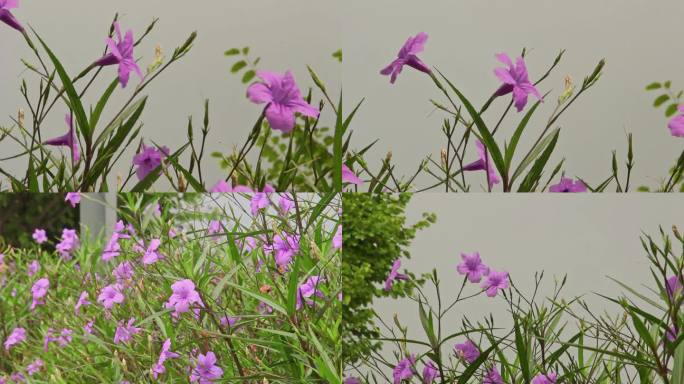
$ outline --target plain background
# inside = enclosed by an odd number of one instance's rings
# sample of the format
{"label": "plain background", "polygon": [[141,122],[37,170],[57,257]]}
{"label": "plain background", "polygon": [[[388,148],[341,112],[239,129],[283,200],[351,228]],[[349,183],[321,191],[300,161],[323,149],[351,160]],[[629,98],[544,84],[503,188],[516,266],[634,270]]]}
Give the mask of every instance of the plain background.
{"label": "plain background", "polygon": [[[644,292],[644,284],[652,286],[648,260],[639,239],[642,234],[651,235],[657,243],[660,239],[659,226],[671,234],[671,225],[676,224],[681,232],[684,228],[682,199],[675,195],[636,194],[618,196],[604,195],[495,195],[473,194],[468,195],[416,194],[408,205],[407,216],[409,224],[417,221],[425,211],[437,213],[437,223],[419,232],[410,248],[411,260],[402,259],[402,267],[418,274],[431,272],[433,268],[437,269],[445,302],[450,303],[456,296],[464,278],[455,269],[461,260],[460,253],[479,252],[484,263],[496,271],[507,270],[517,287],[529,297],[534,286],[534,273],[545,271],[538,297],[542,299],[553,293],[554,278],[561,279],[567,273],[567,284],[561,297],[570,298],[580,295],[600,314],[605,309],[615,315],[620,311],[592,292],[616,296],[623,290],[606,276],[612,277]],[[460,331],[461,319],[466,316],[475,322],[492,313],[500,326],[507,327],[509,322],[505,301],[499,297],[493,299],[483,296],[456,306],[444,320],[444,335]],[[417,305],[409,300],[382,299],[375,302],[374,308],[385,322],[392,324],[392,316],[396,313],[409,331],[408,338],[426,340],[420,325]],[[434,298],[434,290],[429,283],[423,291]],[[445,346],[445,352],[450,351],[457,339]],[[474,293],[478,287],[469,286],[464,292]],[[391,350],[386,350],[386,357],[391,358]],[[681,246],[675,246],[675,252],[681,252]]]}
{"label": "plain background", "polygon": [[[367,98],[353,122],[356,149],[362,148],[376,138],[380,140],[366,158],[376,172],[387,151],[392,150],[397,175],[412,175],[423,157],[430,154],[439,162],[439,150],[446,146],[440,127],[445,114],[435,110],[429,99],[447,103],[439,91],[425,74],[406,67],[393,86],[378,71],[391,62],[407,38],[421,31],[429,34],[425,52],[419,55],[429,66],[439,68],[478,108],[500,84],[492,70],[499,66],[494,53],[504,52],[517,57],[524,47],[528,48],[527,65],[531,79],[537,79],[545,72],[561,49],[567,50],[562,62],[540,88],[541,93],[553,91],[546,103],[538,109],[527,129],[538,134],[550,115],[568,73],[578,85],[603,57],[607,62],[603,76],[597,85],[581,97],[557,123],[562,129],[556,152],[551,161],[554,165],[564,157],[568,176],[581,176],[594,186],[610,175],[611,150],[617,150],[623,165],[627,146],[626,131],[634,134],[636,165],[633,181],[638,185],[656,186],[676,160],[684,144],[684,139],[670,136],[663,110],[656,110],[651,106],[656,95],[645,91],[645,86],[654,81],[672,80],[675,87],[684,88],[681,16],[684,12],[684,3],[678,0],[648,1],[637,0],[571,1],[528,0],[512,1],[488,0],[435,0],[429,1],[349,0],[343,2],[345,26],[343,40],[345,59],[342,78],[346,93],[354,101]],[[512,112],[502,126],[499,139],[509,138],[522,115]],[[508,100],[507,96],[487,112],[485,121],[493,126]],[[484,173],[472,173],[469,179],[474,191],[482,191],[486,181]],[[434,179],[426,177],[417,180],[420,186],[425,186]],[[530,141],[521,140],[520,148],[529,149]],[[469,148],[469,161],[475,156],[474,148]]]}
{"label": "plain background", "polygon": [[[311,65],[332,91],[339,89],[341,64],[330,55],[342,46],[337,2],[330,0],[308,0],[286,1],[273,0],[192,2],[176,0],[122,0],[114,2],[80,0],[50,1],[24,1],[13,14],[26,25],[30,24],[37,30],[71,73],[75,74],[101,55],[110,23],[115,13],[119,12],[122,29],[133,29],[137,38],[156,16],[160,19],[155,29],[135,51],[143,71],[154,58],[155,44],[160,43],[167,59],[193,30],[199,33],[192,52],[161,75],[142,93],[151,95],[141,120],[145,123],[141,136],[175,150],[185,142],[188,116],[194,115],[197,138],[201,124],[204,99],[211,99],[211,130],[206,151],[232,152],[234,146],[241,146],[262,109],[245,99],[246,86],[241,83],[241,77],[229,72],[236,57],[224,58],[223,51],[235,47],[251,46],[251,58],[262,57],[258,68],[282,73],[291,68],[302,90],[313,86],[305,65]],[[22,78],[28,79],[31,94],[37,94],[36,75],[24,71],[20,58],[35,62],[34,57],[21,36],[3,24],[0,29],[0,69],[0,98],[1,112],[0,125],[10,127],[19,107],[28,110],[19,91]],[[44,138],[63,134],[66,130],[63,120],[66,109],[63,104],[57,106],[45,126]],[[133,74],[126,90],[118,89],[113,97],[116,101],[102,117],[103,123],[107,123],[140,80]],[[95,104],[101,93],[115,75],[116,67],[108,67],[85,104]],[[205,161],[205,177],[210,188],[221,175],[217,159],[206,156]],[[6,140],[0,146],[0,158],[18,153],[16,145]],[[26,165],[25,161],[0,163],[5,170],[24,173]],[[125,175],[134,154],[130,151],[121,158],[122,167],[115,170]],[[327,111],[321,116],[321,125],[335,121]]]}

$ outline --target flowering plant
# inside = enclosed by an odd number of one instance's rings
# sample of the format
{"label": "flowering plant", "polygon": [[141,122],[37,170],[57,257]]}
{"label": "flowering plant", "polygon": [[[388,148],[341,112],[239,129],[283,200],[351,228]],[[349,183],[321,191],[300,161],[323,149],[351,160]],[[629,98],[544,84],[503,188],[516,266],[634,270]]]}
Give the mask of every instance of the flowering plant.
{"label": "flowering plant", "polygon": [[[0,172],[7,180],[0,189],[18,191],[106,191],[111,190],[139,192],[150,190],[161,178],[175,191],[220,192],[268,191],[271,184],[276,190],[319,191],[341,190],[342,181],[342,155],[349,139],[348,127],[352,116],[343,116],[341,100],[333,102],[322,80],[309,68],[312,79],[323,96],[319,102],[311,89],[301,91],[290,71],[279,72],[256,69],[257,61],[240,60],[232,66],[232,73],[248,68],[241,80],[249,84],[246,95],[250,101],[263,107],[240,150],[230,154],[215,153],[226,173],[222,180],[206,180],[202,170],[205,147],[210,131],[209,101],[205,100],[201,136],[197,134],[191,117],[187,124],[187,141],[178,148],[169,148],[144,135],[142,120],[148,98],[144,93],[154,80],[189,53],[197,36],[195,31],[166,58],[160,46],[155,49],[154,57],[144,71],[136,49],[155,27],[157,18],[139,35],[124,27],[116,14],[107,34],[102,33],[105,45],[102,53],[93,55],[76,76],[65,68],[57,54],[33,28],[26,28],[13,13],[19,1],[0,1],[0,19],[23,37],[34,56],[33,60],[21,59],[29,73],[38,76],[34,84],[22,80],[21,91],[27,110],[20,109],[11,127],[1,127],[0,142],[7,140],[17,151],[0,159],[0,163],[25,161],[25,172],[13,173],[0,167]],[[45,136],[48,117],[55,113],[66,115],[63,135],[50,138]],[[325,128],[320,120],[324,107],[333,110],[334,129]],[[120,163],[130,164],[127,174],[112,176]],[[128,92],[123,105],[113,106],[118,92]],[[227,55],[248,54],[249,48],[227,51]],[[109,67],[117,69],[114,78],[101,84],[102,78],[113,74]],[[90,96],[101,85],[106,90],[100,95]],[[64,156],[49,147],[64,147]],[[280,150],[280,139],[289,142]],[[112,115],[106,123],[101,117]]]}
{"label": "flowering plant", "polygon": [[[627,293],[619,297],[599,296],[605,299],[609,309],[594,310],[581,296],[566,300],[561,295],[567,277],[555,280],[554,289],[548,297],[540,298],[544,273],[535,273],[533,290],[529,293],[521,292],[507,272],[486,265],[478,252],[462,253],[460,261],[451,273],[462,275],[461,289],[445,295],[436,270],[426,276],[436,291],[432,296],[418,284],[414,284],[415,293],[409,298],[416,304],[423,337],[418,337],[395,315],[392,324],[379,315],[378,322],[384,329],[384,335],[377,339],[384,343],[384,349],[363,357],[361,362],[347,368],[345,383],[375,382],[414,383],[477,383],[492,384],[515,383],[605,383],[628,382],[655,383],[684,383],[684,306],[684,274],[684,238],[674,226],[672,237],[660,229],[661,242],[647,235],[642,236],[643,249],[652,266],[653,285],[644,292],[615,280]],[[452,332],[447,320],[449,312],[468,313],[466,302],[480,297],[501,302],[510,318],[490,315],[479,322],[468,315],[462,316],[460,331]],[[412,284],[412,278],[393,267],[387,274],[385,285],[393,289],[392,283],[403,279],[405,284]],[[619,313],[612,313],[616,306]]]}
{"label": "flowering plant", "polygon": [[[474,175],[485,191],[522,192],[546,191],[555,192],[603,192],[611,185],[619,192],[629,192],[634,160],[632,134],[627,135],[626,171],[624,176],[619,175],[616,153],[612,156],[611,170],[608,177],[595,185],[580,177],[566,177],[563,167],[564,158],[554,164],[551,160],[562,129],[555,126],[564,113],[584,94],[598,83],[605,65],[605,60],[600,60],[592,71],[577,86],[568,75],[561,92],[556,95],[542,89],[544,82],[560,62],[565,52],[561,50],[546,72],[533,78],[528,72],[526,62],[529,56],[525,49],[514,59],[504,52],[494,55],[502,65],[492,71],[501,84],[479,108],[459,88],[456,82],[449,79],[437,68],[432,68],[421,60],[419,55],[425,48],[428,37],[423,31],[409,38],[398,52],[397,57],[386,67],[380,70],[380,74],[390,76],[390,83],[394,84],[406,66],[425,74],[437,88],[443,100],[430,100],[436,109],[445,115],[441,128],[445,141],[438,160],[429,155],[421,162],[413,175],[404,176],[396,174],[390,152],[382,162],[379,170],[373,170],[364,155],[368,148],[349,153],[345,165],[349,168],[355,167],[356,185],[369,191],[425,191],[439,189],[446,192],[470,192],[475,184],[467,174]],[[684,151],[658,189],[660,191],[673,191],[682,180],[684,165]],[[552,111],[537,133],[533,133],[531,126],[545,105],[550,104]],[[683,136],[682,119],[679,115],[670,121],[669,128],[673,136]],[[680,108],[680,112],[684,111],[672,95],[660,96],[657,106],[672,98],[673,103],[668,106],[668,113],[673,114]],[[424,186],[416,182],[419,175],[425,175],[431,182]],[[529,135],[533,144],[523,151],[521,145]],[[507,125],[512,125],[510,137],[502,138]],[[475,158],[471,161],[468,152],[475,149]],[[494,107],[498,103],[503,103],[500,114]]]}
{"label": "flowering plant", "polygon": [[[0,352],[0,382],[49,382],[53,383],[108,382],[114,383],[165,382],[285,381],[339,383],[341,367],[339,338],[341,229],[338,224],[340,201],[334,194],[323,196],[302,194],[206,195],[156,195],[124,194],[120,196],[119,220],[108,237],[65,229],[59,241],[38,236],[34,247],[5,249],[0,264],[0,336],[3,346]],[[45,251],[44,245],[57,241],[56,252]]]}

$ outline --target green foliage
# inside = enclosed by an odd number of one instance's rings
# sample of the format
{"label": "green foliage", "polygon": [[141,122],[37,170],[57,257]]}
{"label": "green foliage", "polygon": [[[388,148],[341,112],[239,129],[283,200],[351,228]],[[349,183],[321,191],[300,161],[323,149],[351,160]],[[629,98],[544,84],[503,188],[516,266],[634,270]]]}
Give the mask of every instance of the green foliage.
{"label": "green foliage", "polygon": [[680,104],[682,95],[684,94],[683,90],[676,91],[672,89],[672,82],[668,80],[663,82],[653,82],[646,86],[646,91],[653,91],[652,93],[657,94],[652,104],[656,109],[666,105],[664,112],[665,117],[670,118],[676,114],[678,105]]}
{"label": "green foliage", "polygon": [[78,229],[79,223],[79,209],[71,207],[69,203],[64,201],[64,194],[16,193],[14,194],[0,194],[0,253],[7,247],[21,248],[30,246],[35,243],[32,237],[33,231],[38,228],[45,230],[48,238],[53,239],[60,236],[63,228]]}
{"label": "green foliage", "polygon": [[[426,214],[423,219],[412,225],[406,225],[405,209],[412,195],[406,193],[397,195],[383,194],[345,193],[343,197],[343,259],[342,270],[344,301],[344,309],[342,317],[343,347],[343,358],[346,364],[352,364],[379,347],[379,343],[371,340],[379,337],[379,331],[373,322],[374,314],[372,303],[375,298],[388,296],[395,297],[404,297],[411,292],[411,285],[398,281],[390,292],[384,291],[381,286],[388,274],[395,259],[410,257],[408,248],[417,231],[427,227],[436,220],[434,215]],[[409,273],[413,280],[420,282],[414,275]]]}
{"label": "green foliage", "polygon": [[[0,380],[15,372],[26,374],[26,366],[40,357],[45,365],[29,379],[34,383],[118,383],[125,379],[132,383],[157,382],[188,383],[188,367],[195,367],[197,354],[213,351],[223,372],[220,382],[341,383],[340,313],[341,309],[340,250],[332,240],[339,221],[338,211],[341,203],[338,195],[303,194],[292,197],[295,207],[285,213],[278,209],[278,194],[268,195],[271,204],[254,215],[249,214],[251,196],[234,194],[217,195],[141,194],[120,194],[118,217],[130,225],[118,238],[120,253],[108,262],[101,259],[103,249],[110,239],[81,236],[80,245],[71,252],[72,259],[66,261],[54,252],[34,243],[7,253],[0,269],[0,342],[16,327],[26,328],[26,340],[0,353]],[[172,293],[171,284],[184,279],[191,279],[203,304],[175,316],[164,306]],[[286,234],[300,234],[299,245],[290,264],[279,267],[267,246]],[[118,282],[125,299],[106,311],[97,299],[104,286]],[[151,370],[157,361],[165,339],[171,339],[171,350],[180,355],[163,363],[167,371],[154,381]],[[137,244],[147,247],[153,239],[160,239],[158,251],[164,257],[153,264],[143,264]],[[48,278],[50,285],[45,300],[31,311],[32,285],[40,278]],[[115,342],[116,328],[131,318],[140,331],[128,341]],[[58,342],[54,338],[44,350],[43,340],[53,329],[57,337],[63,329],[73,330],[73,340]],[[112,274],[114,267],[125,261],[131,264],[133,275],[117,280]],[[320,295],[303,293],[301,286],[313,276],[321,277],[316,287]],[[81,292],[87,292],[90,303],[75,311],[74,306]],[[40,263],[39,272],[31,277],[26,272],[32,260]],[[92,333],[84,332],[83,325],[91,321]],[[210,220],[216,220],[220,226],[211,230]],[[222,320],[225,316],[235,321],[229,325]]]}

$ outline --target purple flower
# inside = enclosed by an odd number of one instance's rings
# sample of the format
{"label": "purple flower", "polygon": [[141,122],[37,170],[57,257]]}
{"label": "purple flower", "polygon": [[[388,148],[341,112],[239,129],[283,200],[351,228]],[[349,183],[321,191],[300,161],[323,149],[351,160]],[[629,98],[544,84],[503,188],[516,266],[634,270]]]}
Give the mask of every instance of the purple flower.
{"label": "purple flower", "polygon": [[390,273],[387,278],[385,282],[385,291],[391,291],[392,287],[395,280],[407,280],[408,276],[404,274],[398,272],[401,266],[401,262],[398,258],[393,264]]}
{"label": "purple flower", "polygon": [[438,372],[437,368],[432,361],[428,361],[423,370],[423,383],[425,384],[429,384],[433,383],[436,378],[440,376],[439,372]]}
{"label": "purple flower", "polygon": [[464,343],[456,344],[454,348],[457,356],[463,359],[470,364],[474,362],[480,355],[480,352],[476,344],[470,340],[466,340]]}
{"label": "purple flower", "polygon": [[61,241],[56,245],[56,249],[61,255],[64,260],[68,260],[71,259],[71,252],[76,249],[79,245],[79,240],[77,235],[76,230],[64,228],[62,234]]}
{"label": "purple flower", "polygon": [[29,277],[31,277],[37,273],[40,268],[40,264],[36,259],[29,264],[27,273]]}
{"label": "purple flower", "polygon": [[107,243],[102,253],[101,257],[102,261],[107,262],[111,259],[120,255],[121,248],[118,241],[119,241],[120,234],[118,232],[114,232]]}
{"label": "purple flower", "polygon": [[279,198],[278,205],[282,214],[288,214],[291,209],[295,206],[294,200],[292,195],[288,193],[285,193],[280,195],[279,194]]}
{"label": "purple flower", "polygon": [[20,32],[24,32],[24,28],[19,22],[12,14],[10,10],[19,7],[19,0],[0,0],[0,20],[12,28]]}
{"label": "purple flower", "polygon": [[43,344],[43,349],[46,353],[48,350],[49,343],[58,340],[58,339],[54,337],[53,329],[49,327],[44,337]]}
{"label": "purple flower", "polygon": [[140,333],[141,329],[133,325],[135,322],[135,318],[133,317],[129,319],[128,324],[124,324],[124,320],[119,321],[118,325],[116,329],[114,339],[114,343],[118,344],[119,343],[126,343],[131,340],[134,335]]}
{"label": "purple flower", "polygon": [[309,305],[313,305],[314,302],[310,298],[314,296],[317,296],[321,298],[325,297],[322,291],[321,292],[318,288],[325,279],[318,276],[310,276],[304,283],[299,286],[296,299],[297,299],[296,308],[298,310],[302,307],[302,303],[305,302]]}
{"label": "purple flower", "polygon": [[27,372],[29,376],[31,376],[41,370],[42,367],[44,367],[44,361],[39,358],[35,360],[32,363],[27,366]]}
{"label": "purple flower", "polygon": [[678,332],[677,327],[673,326],[671,326],[666,332],[666,339],[671,342],[675,342],[678,336]]}
{"label": "purple flower", "polygon": [[170,150],[166,146],[162,146],[161,150],[154,147],[148,147],[142,144],[142,151],[136,154],[133,159],[133,164],[138,166],[136,170],[136,174],[139,180],[146,179],[147,175],[159,167],[165,157],[169,156]]}
{"label": "purple flower", "polygon": [[482,263],[480,257],[479,252],[475,252],[471,254],[461,253],[462,263],[457,266],[457,270],[461,275],[466,275],[470,282],[477,283],[481,281],[482,276],[486,276],[489,272],[489,268]]}
{"label": "purple flower", "polygon": [[253,191],[248,187],[240,185],[233,187],[225,180],[220,180],[208,191],[211,193],[249,193]]}
{"label": "purple flower", "polygon": [[175,315],[189,311],[191,305],[196,303],[202,306],[203,304],[198,292],[195,289],[194,283],[189,278],[175,282],[171,287],[173,293],[166,304],[165,303],[166,308],[175,308]]}
{"label": "purple flower", "polygon": [[11,347],[20,343],[26,340],[26,329],[19,327],[15,327],[7,338],[4,343],[5,351],[9,351]]}
{"label": "purple flower", "polygon": [[89,296],[88,292],[84,291],[80,294],[80,295],[78,300],[74,308],[76,315],[79,311],[81,307],[86,305],[90,305],[91,303],[87,300]]}
{"label": "purple flower", "polygon": [[545,375],[540,373],[533,378],[531,384],[555,384],[557,380],[557,374],[555,373],[549,373]]}
{"label": "purple flower", "polygon": [[221,378],[223,374],[223,370],[216,365],[217,360],[215,354],[210,351],[205,354],[199,354],[197,358],[197,363],[195,367],[191,372],[190,379],[191,383],[197,382],[200,384],[208,384],[213,383],[215,379]]}
{"label": "purple flower", "polygon": [[72,155],[72,163],[77,164],[80,158],[79,147],[77,137],[73,125],[73,119],[71,114],[66,114],[65,120],[69,129],[67,133],[61,136],[50,139],[44,142],[45,145],[61,146],[65,146],[69,147]]}
{"label": "purple flower", "polygon": [[475,141],[477,151],[479,156],[479,159],[471,163],[464,166],[462,170],[467,171],[487,170],[488,176],[489,188],[496,184],[498,184],[501,180],[497,173],[493,163],[484,145],[479,139]]}
{"label": "purple flower", "polygon": [[549,186],[549,192],[564,193],[587,192],[587,187],[581,180],[573,181],[573,179],[569,178],[562,177],[560,182],[557,184]]}
{"label": "purple flower", "polygon": [[415,355],[411,354],[410,357],[402,359],[394,368],[393,371],[394,384],[401,384],[401,381],[407,379],[411,378],[413,375],[413,367],[415,364],[415,359],[416,361]]}
{"label": "purple flower", "polygon": [[257,311],[262,314],[265,315],[270,314],[272,313],[274,309],[269,305],[264,302],[260,302],[257,308]]}
{"label": "purple flower", "polygon": [[263,192],[257,192],[253,194],[251,200],[250,204],[251,210],[252,215],[256,215],[259,211],[269,206],[270,202],[268,194],[274,191],[270,185],[267,185]]}
{"label": "purple flower", "polygon": [[503,272],[490,271],[487,277],[486,281],[482,282],[481,287],[486,290],[487,296],[491,297],[495,297],[499,290],[503,290],[509,288],[509,283],[508,272],[503,271]]}
{"label": "purple flower", "polygon": [[119,284],[113,284],[103,288],[97,300],[99,302],[103,305],[105,309],[111,309],[114,304],[121,304],[124,300],[125,297],[121,291],[123,287]]}
{"label": "purple flower", "polygon": [[32,236],[34,240],[35,240],[37,244],[41,244],[47,241],[48,239],[46,235],[46,231],[42,229],[35,229],[33,234]]}
{"label": "purple flower", "polygon": [[31,310],[35,309],[37,305],[41,305],[45,303],[43,299],[47,294],[48,289],[50,284],[48,278],[41,278],[33,284],[31,289],[32,295],[32,301]]}
{"label": "purple flower", "polygon": [[512,92],[515,106],[518,112],[522,111],[527,102],[528,95],[531,94],[541,100],[541,96],[533,84],[530,83],[524,60],[522,57],[518,57],[515,66],[508,55],[504,53],[496,54],[496,57],[499,61],[508,66],[508,68],[496,68],[494,71],[495,74],[503,83],[495,93],[498,97]]}
{"label": "purple flower", "polygon": [[134,274],[133,266],[130,262],[124,261],[117,266],[113,271],[113,274],[117,280],[118,283],[122,283],[132,278]]}
{"label": "purple flower", "polygon": [[400,50],[397,55],[397,58],[386,67],[381,70],[379,74],[386,75],[390,75],[390,83],[395,83],[397,77],[401,72],[405,64],[420,71],[426,73],[430,73],[430,70],[416,55],[424,50],[424,46],[428,38],[428,34],[421,32],[415,36],[409,37]]}
{"label": "purple flower", "polygon": [[488,370],[483,379],[483,384],[505,384],[497,368],[493,367],[489,370]]}
{"label": "purple flower", "polygon": [[279,130],[285,133],[291,132],[295,125],[295,111],[303,115],[314,118],[319,116],[319,110],[310,105],[303,99],[291,71],[286,71],[284,76],[268,71],[256,71],[256,75],[264,81],[251,84],[247,91],[247,97],[256,104],[269,103],[265,113],[266,118],[273,129]]}
{"label": "purple flower", "polygon": [[165,373],[165,369],[164,362],[168,359],[180,357],[177,353],[170,351],[171,344],[171,340],[167,339],[163,344],[158,361],[152,368],[154,378],[157,379],[159,375]]}
{"label": "purple flower", "polygon": [[93,332],[93,328],[94,322],[92,321],[90,321],[84,325],[83,328],[84,332],[88,334],[92,334]]}
{"label": "purple flower", "polygon": [[75,208],[77,204],[79,204],[81,199],[81,195],[80,192],[68,192],[65,197],[65,201],[69,202],[73,209],[74,208]]}
{"label": "purple flower", "polygon": [[164,256],[160,255],[157,251],[161,243],[160,239],[152,239],[149,245],[145,251],[145,253],[142,259],[143,264],[147,265],[152,264],[156,262]]}
{"label": "purple flower", "polygon": [[114,22],[114,26],[118,43],[109,37],[106,40],[110,52],[95,62],[95,65],[100,66],[118,65],[118,77],[122,88],[125,88],[129,79],[131,71],[135,71],[142,81],[143,77],[142,73],[136,62],[133,54],[134,42],[132,29],[127,30],[124,37],[121,32],[118,22]]}
{"label": "purple flower", "polygon": [[355,377],[348,377],[344,379],[343,384],[361,384],[361,380]]}
{"label": "purple flower", "polygon": [[667,293],[671,298],[676,295],[681,293],[683,288],[684,279],[684,275],[678,276],[674,275],[667,279],[666,284],[666,289]]}
{"label": "purple flower", "polygon": [[681,114],[671,119],[668,124],[668,128],[669,128],[672,136],[679,137],[684,137],[684,104],[678,105],[678,110]]}
{"label": "purple flower", "polygon": [[67,345],[71,342],[73,338],[72,336],[73,332],[71,329],[65,328],[61,331],[59,338],[57,340],[59,347],[63,347]]}
{"label": "purple flower", "polygon": [[220,319],[220,323],[222,327],[232,327],[236,324],[239,319],[240,321],[240,317],[236,316],[224,316]]}
{"label": "purple flower", "polygon": [[342,225],[339,225],[335,234],[332,241],[333,248],[338,249],[342,248],[343,240],[342,233],[342,229],[343,231]]}
{"label": "purple flower", "polygon": [[273,248],[275,252],[275,261],[278,267],[285,268],[291,261],[294,255],[296,255],[299,251],[299,235],[281,234],[283,235],[275,235],[273,241],[274,241]]}
{"label": "purple flower", "polygon": [[363,182],[347,165],[343,164],[342,165],[342,181],[345,182],[353,184],[358,185],[362,184]]}

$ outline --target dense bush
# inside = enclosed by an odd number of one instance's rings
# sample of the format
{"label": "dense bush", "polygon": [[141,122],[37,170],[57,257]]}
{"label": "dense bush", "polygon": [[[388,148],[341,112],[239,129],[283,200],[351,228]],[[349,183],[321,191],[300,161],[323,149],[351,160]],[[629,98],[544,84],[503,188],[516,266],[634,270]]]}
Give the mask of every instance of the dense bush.
{"label": "dense bush", "polygon": [[[342,269],[343,284],[345,296],[342,320],[344,360],[346,364],[353,364],[379,347],[379,343],[374,341],[380,334],[373,321],[375,314],[371,304],[375,298],[391,295],[395,297],[403,297],[411,292],[412,285],[397,284],[389,292],[374,285],[385,280],[386,272],[397,259],[410,257],[408,247],[413,239],[416,231],[429,226],[435,219],[433,215],[426,215],[424,219],[412,225],[406,225],[405,209],[410,199],[410,194],[405,193],[396,195],[382,194],[365,194],[345,193],[343,197],[344,214],[342,221],[343,228],[344,250]],[[413,282],[420,282],[414,275],[410,274]]]}
{"label": "dense bush", "polygon": [[32,234],[35,228],[40,228],[45,230],[48,237],[54,237],[60,234],[63,228],[78,229],[79,210],[66,202],[63,195],[22,193],[12,194],[0,194],[0,252],[7,246],[16,247],[26,247],[33,243]]}
{"label": "dense bush", "polygon": [[223,382],[341,382],[340,332],[341,288],[339,271],[341,238],[338,222],[339,198],[335,196],[271,194],[183,196],[164,195],[162,205],[153,196],[121,195],[121,217],[111,238],[91,241],[66,231],[59,241],[53,237],[46,242],[57,242],[57,252],[46,251],[44,243],[9,251],[0,264],[0,336],[4,345],[0,354],[0,382],[28,380],[34,383],[60,383]]}

